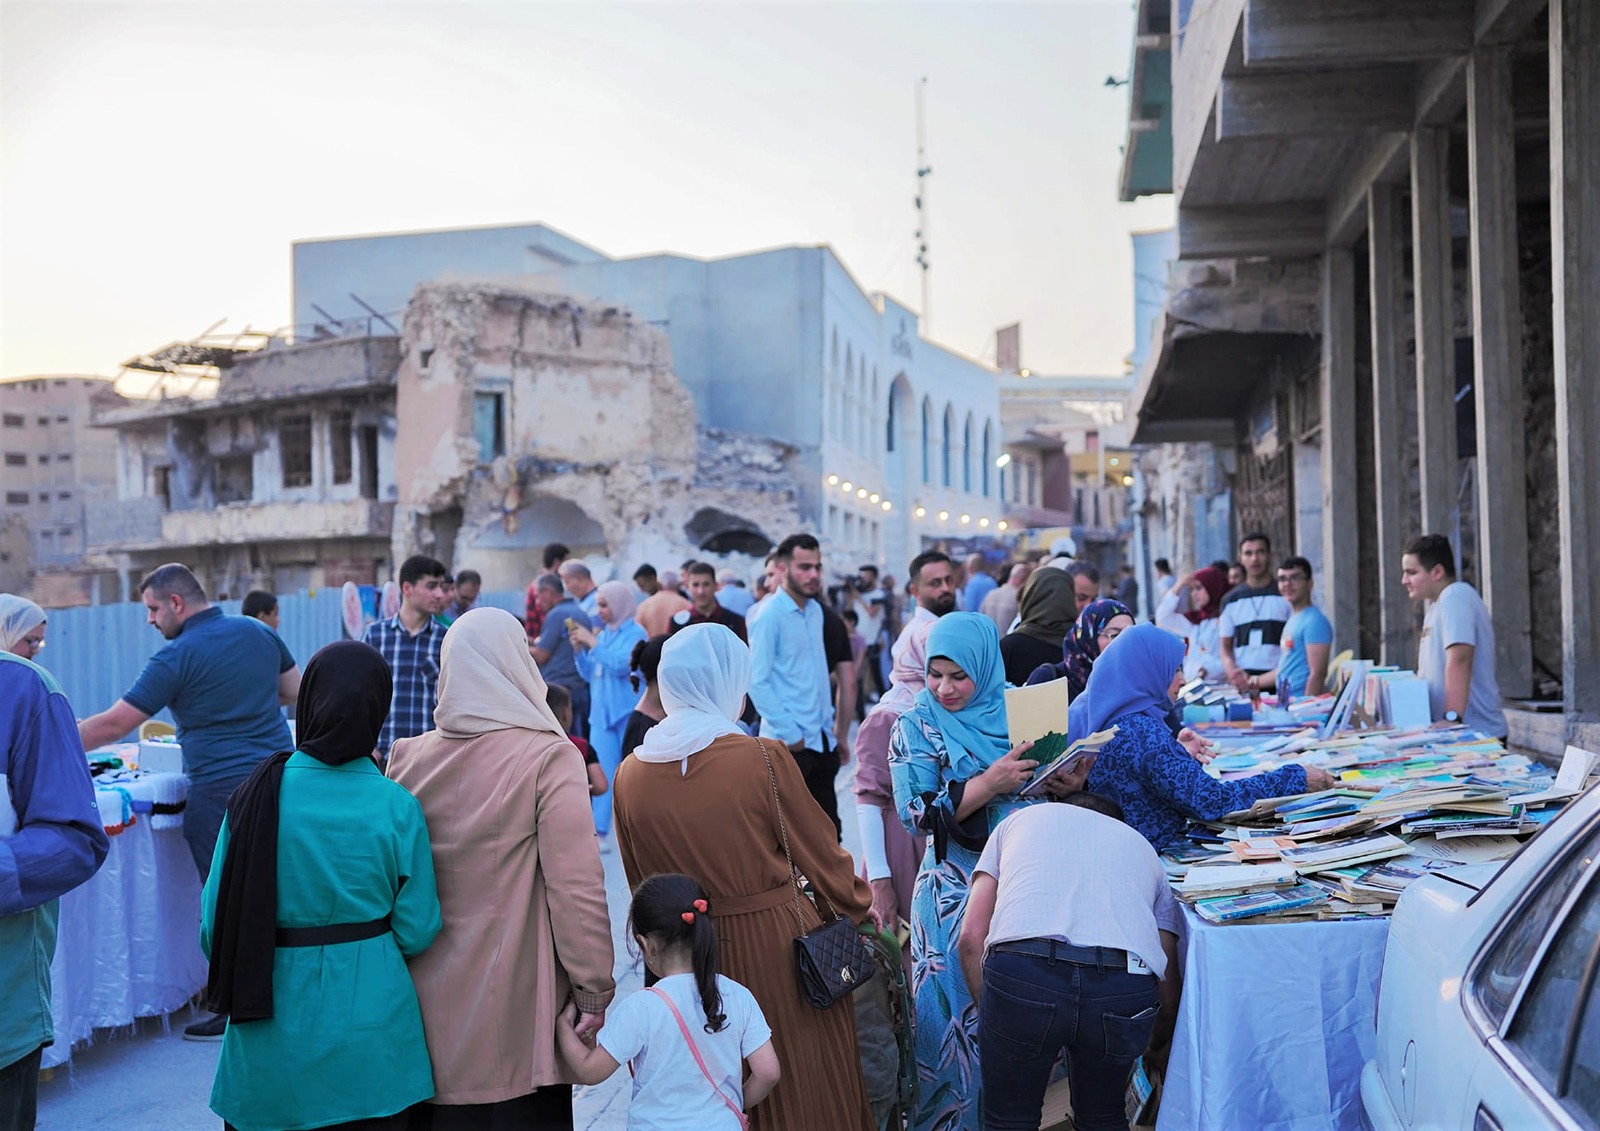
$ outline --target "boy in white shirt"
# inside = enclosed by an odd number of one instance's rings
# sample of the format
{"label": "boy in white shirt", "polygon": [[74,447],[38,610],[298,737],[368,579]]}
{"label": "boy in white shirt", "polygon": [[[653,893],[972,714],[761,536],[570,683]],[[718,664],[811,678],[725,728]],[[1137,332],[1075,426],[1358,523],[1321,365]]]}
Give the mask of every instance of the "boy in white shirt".
{"label": "boy in white shirt", "polygon": [[1495,640],[1491,618],[1483,601],[1473,586],[1457,580],[1453,550],[1446,536],[1430,534],[1417,537],[1405,547],[1402,557],[1402,583],[1413,601],[1427,603],[1423,632],[1419,645],[1418,674],[1428,683],[1434,721],[1449,724],[1463,723],[1485,734],[1503,739],[1508,733],[1497,681]]}

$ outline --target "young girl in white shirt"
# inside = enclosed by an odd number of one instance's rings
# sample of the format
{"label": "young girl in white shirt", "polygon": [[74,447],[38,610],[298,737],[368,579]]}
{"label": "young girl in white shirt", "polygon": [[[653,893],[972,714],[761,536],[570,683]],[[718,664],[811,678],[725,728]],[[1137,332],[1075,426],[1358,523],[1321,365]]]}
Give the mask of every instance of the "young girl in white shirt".
{"label": "young girl in white shirt", "polygon": [[[778,1083],[780,1070],[769,1027],[755,999],[745,987],[719,974],[719,947],[708,898],[695,879],[678,873],[650,876],[635,889],[628,925],[647,966],[660,981],[613,1006],[591,1049],[577,1033],[577,1007],[570,1004],[558,1019],[557,1038],[561,1054],[583,1084],[601,1083],[627,1062],[633,1074],[633,1090],[628,1116],[629,1131],[708,1131],[746,1127],[744,1112],[761,1103]],[[750,1076],[741,1079],[741,1061],[749,1061]]]}

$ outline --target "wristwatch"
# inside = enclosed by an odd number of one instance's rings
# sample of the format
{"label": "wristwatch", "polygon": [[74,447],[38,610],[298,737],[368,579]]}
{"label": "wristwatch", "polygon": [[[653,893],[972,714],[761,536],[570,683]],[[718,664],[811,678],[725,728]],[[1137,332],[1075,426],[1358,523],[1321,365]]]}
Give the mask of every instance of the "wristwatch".
{"label": "wristwatch", "polygon": [[1453,710],[1447,710],[1443,715],[1443,721],[1450,723],[1457,724],[1461,723],[1461,714]]}

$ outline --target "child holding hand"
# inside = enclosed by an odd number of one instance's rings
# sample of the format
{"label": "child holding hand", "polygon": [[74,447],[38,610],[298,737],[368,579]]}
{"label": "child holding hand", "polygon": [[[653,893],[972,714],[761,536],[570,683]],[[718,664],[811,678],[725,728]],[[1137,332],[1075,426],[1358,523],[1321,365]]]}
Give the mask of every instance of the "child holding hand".
{"label": "child holding hand", "polygon": [[[570,1004],[557,1021],[557,1041],[561,1054],[583,1084],[596,1084],[610,1077],[622,1063],[631,1063],[634,1085],[627,1119],[630,1131],[706,1131],[747,1127],[744,1112],[762,1102],[778,1083],[780,1070],[769,1027],[750,991],[718,973],[719,947],[706,895],[694,879],[677,873],[647,878],[634,892],[629,927],[647,965],[660,981],[613,1006],[591,1049],[576,1032],[577,1008]],[[741,1080],[741,1061],[748,1061],[750,1074]]]}

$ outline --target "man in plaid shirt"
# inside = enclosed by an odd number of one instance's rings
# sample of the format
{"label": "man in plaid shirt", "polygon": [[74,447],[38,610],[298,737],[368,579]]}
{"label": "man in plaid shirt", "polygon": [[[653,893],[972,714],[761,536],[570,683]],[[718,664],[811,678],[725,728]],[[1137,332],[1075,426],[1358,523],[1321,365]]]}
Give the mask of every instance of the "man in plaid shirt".
{"label": "man in plaid shirt", "polygon": [[[537,599],[538,577],[530,584],[527,591],[524,621],[526,634],[530,642],[538,639],[543,629],[544,611]],[[570,550],[565,544],[554,542],[546,545],[543,552],[543,572],[547,574],[556,572],[563,562],[570,558]]]}
{"label": "man in plaid shirt", "polygon": [[444,605],[446,566],[431,557],[416,555],[403,562],[399,574],[402,606],[395,616],[369,625],[363,633],[362,641],[379,651],[389,666],[393,680],[393,692],[389,716],[380,733],[378,751],[380,765],[385,762],[394,740],[419,735],[433,728],[433,712],[436,705],[441,649],[446,627],[434,618]]}

